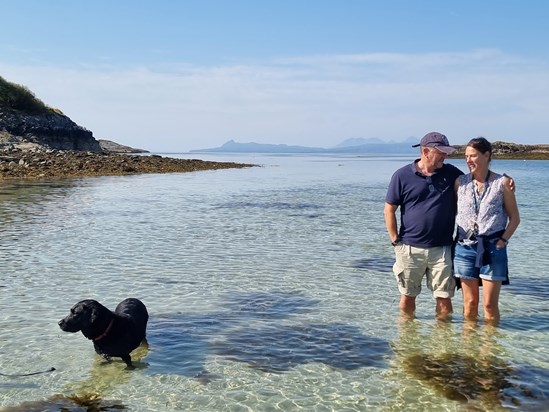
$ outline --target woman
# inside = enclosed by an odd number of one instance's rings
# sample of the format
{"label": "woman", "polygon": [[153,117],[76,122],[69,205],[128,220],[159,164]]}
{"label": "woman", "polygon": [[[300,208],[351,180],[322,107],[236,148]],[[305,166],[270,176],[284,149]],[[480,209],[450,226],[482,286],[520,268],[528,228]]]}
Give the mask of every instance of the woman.
{"label": "woman", "polygon": [[500,317],[498,303],[502,282],[508,282],[507,244],[521,221],[516,200],[508,177],[490,171],[489,166],[492,154],[492,147],[489,141],[482,137],[471,140],[466,146],[465,157],[470,173],[457,178],[455,184],[458,202],[456,221],[458,227],[454,266],[455,277],[460,281],[463,293],[464,315],[465,320],[476,320],[478,316],[479,288],[482,281],[484,318],[488,323],[497,323]]}

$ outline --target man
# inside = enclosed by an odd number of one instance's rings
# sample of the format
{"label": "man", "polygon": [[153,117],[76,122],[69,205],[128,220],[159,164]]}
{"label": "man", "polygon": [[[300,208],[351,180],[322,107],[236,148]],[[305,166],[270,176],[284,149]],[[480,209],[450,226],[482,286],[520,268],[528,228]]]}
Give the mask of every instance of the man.
{"label": "man", "polygon": [[[416,306],[416,298],[420,293],[423,276],[427,277],[427,285],[436,300],[436,312],[438,318],[447,318],[452,312],[452,299],[456,285],[452,275],[452,248],[456,209],[456,199],[454,189],[454,183],[457,177],[463,174],[459,169],[444,162],[448,155],[454,152],[455,148],[451,147],[445,135],[437,132],[432,132],[425,135],[415,147],[420,146],[420,158],[396,171],[393,175],[388,188],[384,210],[386,227],[395,251],[396,261],[393,268],[401,295],[400,308],[403,313],[410,316],[414,314]],[[398,230],[396,212],[400,206],[400,227]]]}

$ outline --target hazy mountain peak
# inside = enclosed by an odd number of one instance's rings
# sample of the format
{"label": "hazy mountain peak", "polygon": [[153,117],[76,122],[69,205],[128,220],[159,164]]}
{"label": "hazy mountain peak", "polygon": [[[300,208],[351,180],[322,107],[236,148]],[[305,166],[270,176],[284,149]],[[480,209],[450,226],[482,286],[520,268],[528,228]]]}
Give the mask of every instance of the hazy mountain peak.
{"label": "hazy mountain peak", "polygon": [[342,147],[346,147],[359,146],[367,144],[378,144],[387,143],[382,140],[378,138],[349,138],[335,146],[337,148]]}

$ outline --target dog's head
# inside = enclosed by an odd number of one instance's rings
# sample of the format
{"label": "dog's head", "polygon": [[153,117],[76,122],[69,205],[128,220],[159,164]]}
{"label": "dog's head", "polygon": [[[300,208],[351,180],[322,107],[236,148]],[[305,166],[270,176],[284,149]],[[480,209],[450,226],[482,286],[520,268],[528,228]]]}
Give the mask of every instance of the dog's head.
{"label": "dog's head", "polygon": [[76,332],[81,331],[87,337],[93,336],[95,330],[102,326],[97,323],[104,323],[104,314],[111,312],[95,300],[88,299],[76,303],[71,309],[69,315],[59,321],[58,323],[61,329],[66,332]]}

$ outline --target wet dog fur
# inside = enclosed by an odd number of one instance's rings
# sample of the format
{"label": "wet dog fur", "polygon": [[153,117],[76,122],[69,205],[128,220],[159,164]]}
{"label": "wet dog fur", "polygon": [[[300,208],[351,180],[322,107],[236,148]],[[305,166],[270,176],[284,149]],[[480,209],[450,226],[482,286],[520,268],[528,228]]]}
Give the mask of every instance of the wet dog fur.
{"label": "wet dog fur", "polygon": [[128,298],[119,303],[114,312],[110,310],[95,300],[89,299],[83,300],[75,304],[70,310],[70,314],[57,323],[63,331],[73,333],[81,331],[84,336],[92,341],[96,352],[108,360],[112,357],[120,357],[126,364],[128,368],[133,368],[130,353],[146,340],[146,328],[149,316],[145,305],[139,300],[135,298]]}

